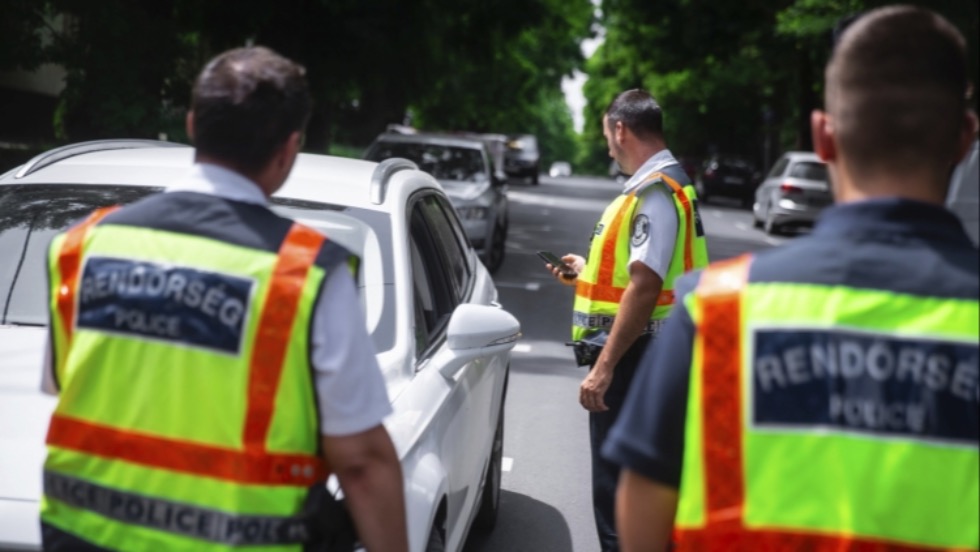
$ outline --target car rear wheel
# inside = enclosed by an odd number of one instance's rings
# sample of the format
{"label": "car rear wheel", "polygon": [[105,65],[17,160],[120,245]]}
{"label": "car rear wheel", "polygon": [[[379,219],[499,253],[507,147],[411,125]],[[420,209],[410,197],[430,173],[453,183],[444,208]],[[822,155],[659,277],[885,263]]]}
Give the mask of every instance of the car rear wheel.
{"label": "car rear wheel", "polygon": [[530,178],[530,184],[534,186],[538,185],[539,183],[539,175],[537,171],[534,171]]}
{"label": "car rear wheel", "polygon": [[504,414],[501,407],[485,477],[485,481],[479,509],[473,523],[474,528],[483,532],[490,532],[495,526],[498,515],[501,489],[504,429]]}
{"label": "car rear wheel", "polygon": [[776,223],[772,214],[770,212],[766,218],[764,222],[764,230],[766,234],[772,236],[777,235],[781,233],[781,226]]}

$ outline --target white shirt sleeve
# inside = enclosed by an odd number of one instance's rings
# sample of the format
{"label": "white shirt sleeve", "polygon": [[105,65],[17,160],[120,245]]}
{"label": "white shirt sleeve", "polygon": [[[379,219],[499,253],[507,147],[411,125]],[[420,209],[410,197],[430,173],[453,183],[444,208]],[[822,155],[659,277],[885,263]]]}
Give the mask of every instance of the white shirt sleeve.
{"label": "white shirt sleeve", "polygon": [[635,211],[631,229],[629,264],[637,261],[642,262],[664,280],[671,263],[678,231],[678,219],[671,191],[661,184],[652,184],[642,191],[638,198],[639,203]]}
{"label": "white shirt sleeve", "polygon": [[342,436],[362,432],[379,425],[392,410],[384,378],[376,359],[374,347],[366,328],[364,316],[352,276],[342,265],[327,276],[312,322],[312,362],[314,367],[316,392],[319,408],[322,434],[330,436]]}

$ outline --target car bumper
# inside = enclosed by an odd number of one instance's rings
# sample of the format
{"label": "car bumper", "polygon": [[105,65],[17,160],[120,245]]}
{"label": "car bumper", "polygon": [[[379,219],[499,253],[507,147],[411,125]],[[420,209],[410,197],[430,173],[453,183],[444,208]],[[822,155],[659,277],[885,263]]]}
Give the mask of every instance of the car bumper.
{"label": "car bumper", "polygon": [[798,223],[803,224],[813,224],[825,207],[795,202],[788,199],[782,199],[772,206],[770,214],[776,224]]}
{"label": "car bumper", "polygon": [[479,255],[483,256],[491,241],[491,227],[486,220],[481,219],[475,220],[469,220],[463,219],[461,222],[468,239],[473,247]]}

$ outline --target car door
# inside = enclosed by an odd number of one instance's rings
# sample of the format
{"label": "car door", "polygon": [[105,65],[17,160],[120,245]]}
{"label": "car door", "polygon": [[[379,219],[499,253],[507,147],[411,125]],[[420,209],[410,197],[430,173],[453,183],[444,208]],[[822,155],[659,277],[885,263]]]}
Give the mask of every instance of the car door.
{"label": "car door", "polygon": [[[410,209],[410,250],[414,288],[415,332],[418,370],[437,370],[438,354],[446,348],[446,330],[453,310],[460,304],[468,301],[472,294],[475,266],[472,254],[445,198],[435,193],[426,193],[414,197]],[[447,518],[448,544],[461,537],[475,505],[496,422],[495,403],[499,408],[499,400],[494,396],[499,392],[504,371],[496,368],[497,359],[479,359],[466,365],[448,382],[451,388],[446,401],[437,415],[443,418],[442,425],[447,428],[440,443],[440,458],[447,470],[449,480]]]}

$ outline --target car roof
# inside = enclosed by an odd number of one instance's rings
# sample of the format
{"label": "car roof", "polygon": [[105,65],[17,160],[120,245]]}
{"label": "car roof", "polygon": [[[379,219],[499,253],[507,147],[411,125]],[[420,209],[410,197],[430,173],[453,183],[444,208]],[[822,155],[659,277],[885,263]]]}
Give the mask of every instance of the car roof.
{"label": "car roof", "polygon": [[[158,145],[146,144],[130,148],[123,147],[89,151],[83,149],[87,144],[97,148],[98,142],[75,144],[83,152],[61,158],[49,163],[37,162],[28,173],[18,177],[26,167],[46,154],[37,157],[26,165],[0,175],[0,186],[12,184],[89,184],[164,187],[183,177],[192,165],[194,148],[166,143]],[[298,157],[289,178],[275,196],[312,201],[326,202],[381,211],[390,210],[383,204],[375,204],[372,180],[376,180],[379,163],[375,162],[314,154],[301,153]],[[433,179],[432,184],[438,186]]]}
{"label": "car roof", "polygon": [[783,154],[783,156],[791,161],[810,161],[820,163],[824,163],[824,161],[817,156],[817,154],[813,152],[803,151],[788,151]]}
{"label": "car roof", "polygon": [[485,140],[477,137],[468,137],[430,133],[408,134],[384,133],[377,137],[376,141],[404,143],[418,143],[474,149],[481,149],[485,147]]}

